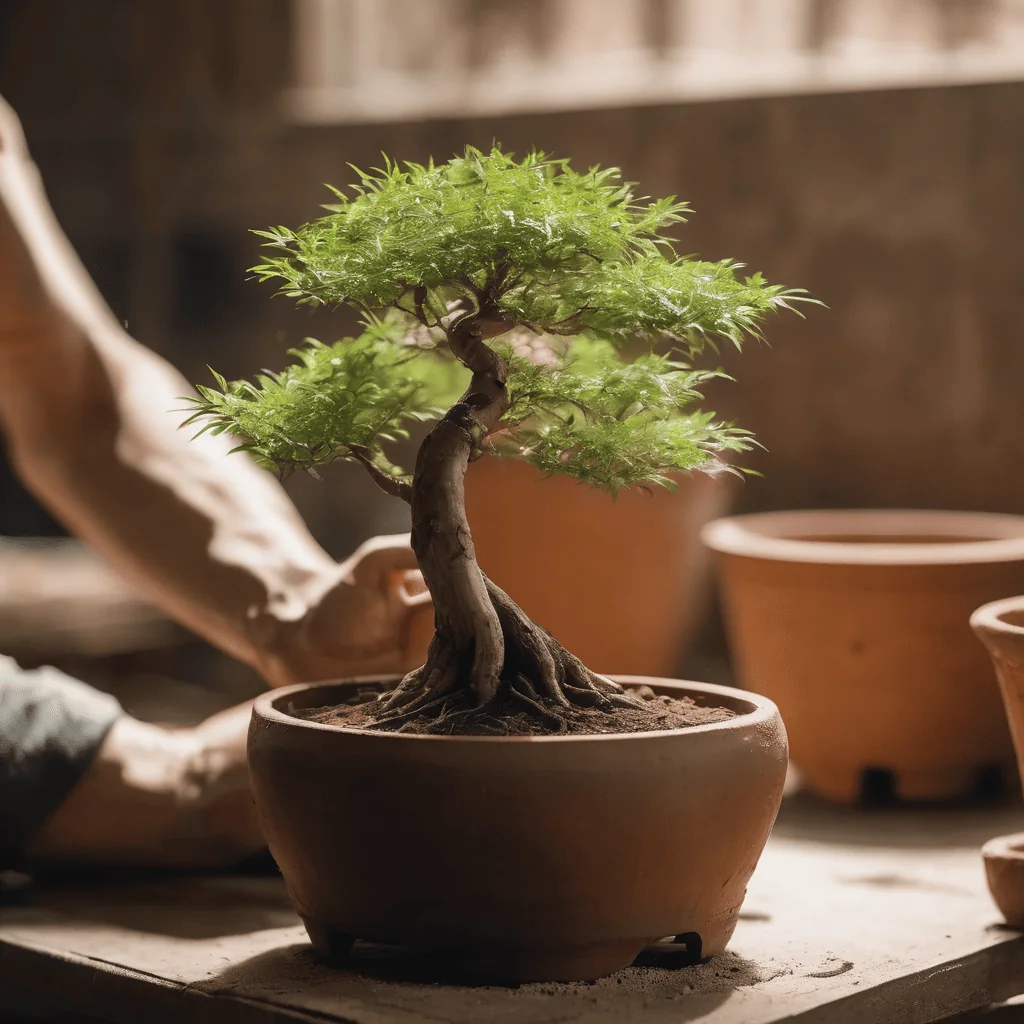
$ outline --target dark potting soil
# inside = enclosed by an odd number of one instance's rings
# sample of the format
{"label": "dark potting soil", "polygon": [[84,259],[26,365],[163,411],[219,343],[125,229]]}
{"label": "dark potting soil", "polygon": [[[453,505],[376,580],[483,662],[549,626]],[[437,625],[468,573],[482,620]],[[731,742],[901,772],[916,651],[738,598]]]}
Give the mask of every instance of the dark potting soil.
{"label": "dark potting soil", "polygon": [[380,690],[360,689],[347,703],[303,710],[297,716],[307,720],[336,726],[413,734],[458,735],[532,736],[566,734],[622,734],[680,729],[724,721],[736,716],[736,712],[726,708],[701,706],[689,697],[675,698],[655,694],[648,686],[627,688],[626,692],[642,698],[643,707],[616,708],[607,711],[576,706],[565,708],[543,699],[539,702],[550,715],[550,719],[527,707],[507,689],[486,707],[473,705],[469,694],[455,694],[439,709],[390,722],[380,722],[377,700]]}

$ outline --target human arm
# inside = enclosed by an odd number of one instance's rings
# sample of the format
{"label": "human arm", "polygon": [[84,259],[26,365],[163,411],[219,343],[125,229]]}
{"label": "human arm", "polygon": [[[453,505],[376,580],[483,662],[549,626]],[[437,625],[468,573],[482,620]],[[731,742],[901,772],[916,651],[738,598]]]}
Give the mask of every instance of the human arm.
{"label": "human arm", "polygon": [[105,304],[56,221],[12,110],[0,99],[0,419],[12,464],[27,486],[75,533],[87,540],[177,620],[260,671],[272,683],[403,669],[412,608],[398,577],[416,564],[406,538],[377,538],[339,566],[314,542],[282,488],[244,455],[227,456],[230,440],[206,435],[192,443],[179,426],[188,383],[164,361],[130,337]]}
{"label": "human arm", "polygon": [[264,848],[265,843],[250,792],[245,749],[251,705],[247,703],[220,712],[193,728],[169,729],[121,715],[109,729],[93,760],[64,801],[39,829],[27,851],[30,863],[48,863],[200,868],[227,867]]}
{"label": "human arm", "polygon": [[0,869],[57,862],[192,867],[212,867],[232,864],[264,846],[249,788],[245,747],[251,708],[248,703],[224,711],[191,728],[167,728],[139,721],[126,714],[117,700],[51,667],[25,670],[11,659],[0,656]]}

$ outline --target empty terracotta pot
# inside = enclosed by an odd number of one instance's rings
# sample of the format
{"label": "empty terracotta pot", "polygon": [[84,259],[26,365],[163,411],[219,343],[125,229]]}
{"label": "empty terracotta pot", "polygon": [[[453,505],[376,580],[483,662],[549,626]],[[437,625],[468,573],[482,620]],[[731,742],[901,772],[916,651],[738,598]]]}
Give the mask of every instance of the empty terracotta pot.
{"label": "empty terracotta pot", "polygon": [[1008,924],[1017,927],[1024,927],[1024,833],[1015,833],[991,839],[981,848],[988,886],[994,901]]}
{"label": "empty terracotta pot", "polygon": [[657,690],[735,709],[737,718],[684,730],[627,735],[524,737],[442,737],[349,730],[296,718],[296,710],[338,703],[357,682],[302,685],[269,692],[256,700],[249,736],[249,761],[254,793],[270,847],[315,948],[327,954],[345,953],[355,938],[416,947],[440,948],[464,971],[480,977],[506,981],[591,979],[627,966],[646,945],[665,936],[685,934],[689,951],[706,956],[722,952],[733,931],[749,878],[757,863],[780,805],[787,763],[786,735],[776,707],[763,697],[709,684],[636,678]]}
{"label": "empty terracotta pot", "polygon": [[[1020,769],[1024,776],[1024,597],[1013,597],[987,604],[977,609],[970,618],[970,625],[987,650],[993,662]],[[982,850],[990,891],[1008,923],[1024,927],[1024,832],[989,840]]]}
{"label": "empty terracotta pot", "polygon": [[1024,517],[966,512],[864,510],[768,513],[728,518],[707,526],[704,539],[718,554],[723,603],[737,674],[742,684],[775,700],[786,720],[793,759],[810,787],[833,801],[852,802],[865,791],[883,790],[905,799],[943,799],[971,792],[983,777],[1010,761],[1012,750],[999,696],[990,668],[968,627],[969,615],[980,603],[1024,590]]}
{"label": "empty terracotta pot", "polygon": [[700,542],[700,527],[728,510],[732,492],[730,479],[697,473],[680,479],[676,493],[657,488],[651,495],[637,490],[619,493],[617,499],[564,477],[545,478],[531,466],[515,461],[484,457],[471,465],[466,478],[466,509],[480,565],[528,614],[593,669],[600,671],[670,676],[677,672],[709,595],[709,559]]}

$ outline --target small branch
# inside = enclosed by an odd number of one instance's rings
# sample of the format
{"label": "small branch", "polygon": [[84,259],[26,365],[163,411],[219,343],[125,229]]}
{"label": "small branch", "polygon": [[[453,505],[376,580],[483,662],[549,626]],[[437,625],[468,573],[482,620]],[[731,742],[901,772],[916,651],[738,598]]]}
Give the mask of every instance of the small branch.
{"label": "small branch", "polygon": [[481,303],[483,296],[483,291],[474,284],[467,274],[462,274],[455,283],[459,284],[469,296],[472,296],[477,303]]}
{"label": "small branch", "polygon": [[585,305],[574,313],[546,327],[547,333],[565,336],[579,333],[582,327],[578,319],[588,311],[592,311],[593,307]]}
{"label": "small branch", "polygon": [[484,294],[488,296],[489,300],[496,303],[501,293],[507,290],[507,279],[513,268],[513,263],[506,257],[497,264],[490,279],[485,285]]}
{"label": "small branch", "polygon": [[425,313],[424,306],[427,295],[427,289],[423,286],[417,286],[413,292],[413,298],[415,310],[415,316],[423,326],[428,328],[431,326],[428,321]]}
{"label": "small branch", "polygon": [[502,287],[502,291],[506,293],[516,288],[523,279],[524,275],[524,272],[519,272],[511,278],[504,281]]}
{"label": "small branch", "polygon": [[391,303],[391,307],[415,318],[425,328],[429,329],[442,326],[439,321],[430,321],[425,308],[427,289],[423,286],[417,286],[412,291],[412,298],[413,308],[409,308],[402,304],[402,299],[404,295]]}
{"label": "small branch", "polygon": [[349,451],[353,459],[365,468],[373,481],[386,493],[411,504],[412,496],[412,483],[407,477],[391,475],[377,464],[365,449],[360,446],[349,446]]}

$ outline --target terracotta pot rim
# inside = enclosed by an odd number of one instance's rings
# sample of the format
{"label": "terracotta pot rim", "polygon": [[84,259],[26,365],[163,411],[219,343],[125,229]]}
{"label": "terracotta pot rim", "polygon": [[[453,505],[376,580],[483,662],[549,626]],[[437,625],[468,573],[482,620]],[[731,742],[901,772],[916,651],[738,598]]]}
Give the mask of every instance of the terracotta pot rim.
{"label": "terracotta pot rim", "polygon": [[1018,832],[993,838],[985,842],[982,847],[982,855],[986,860],[993,859],[1004,861],[1011,861],[1024,864],[1024,832]]}
{"label": "terracotta pot rim", "polygon": [[423,742],[496,745],[518,744],[569,744],[599,742],[614,742],[699,735],[715,732],[756,729],[775,720],[779,715],[777,705],[767,698],[749,691],[717,684],[643,676],[614,675],[610,678],[627,685],[649,685],[653,687],[720,697],[750,705],[749,709],[728,720],[680,729],[625,733],[530,736],[445,736],[396,733],[344,727],[309,721],[280,710],[277,705],[301,693],[317,688],[359,683],[373,683],[398,680],[400,676],[380,675],[299,684],[267,691],[254,701],[253,716],[275,724],[351,737],[360,736],[383,742]]}
{"label": "terracotta pot rim", "polygon": [[[701,540],[715,552],[757,559],[820,564],[878,565],[946,565],[1024,561],[1024,516],[982,512],[902,509],[849,509],[841,510],[803,510],[758,513],[720,518],[704,526]],[[908,543],[863,542],[864,536],[965,536],[965,541]],[[803,537],[817,535],[832,537],[848,534],[859,538],[856,542],[808,540]]]}
{"label": "terracotta pot rim", "polygon": [[1024,613],[1024,596],[1015,596],[987,603],[974,611],[970,618],[970,625],[976,631],[982,631],[1017,637],[1024,637],[1024,626],[1019,626],[1006,622],[1001,616],[1011,612],[1019,612]]}

